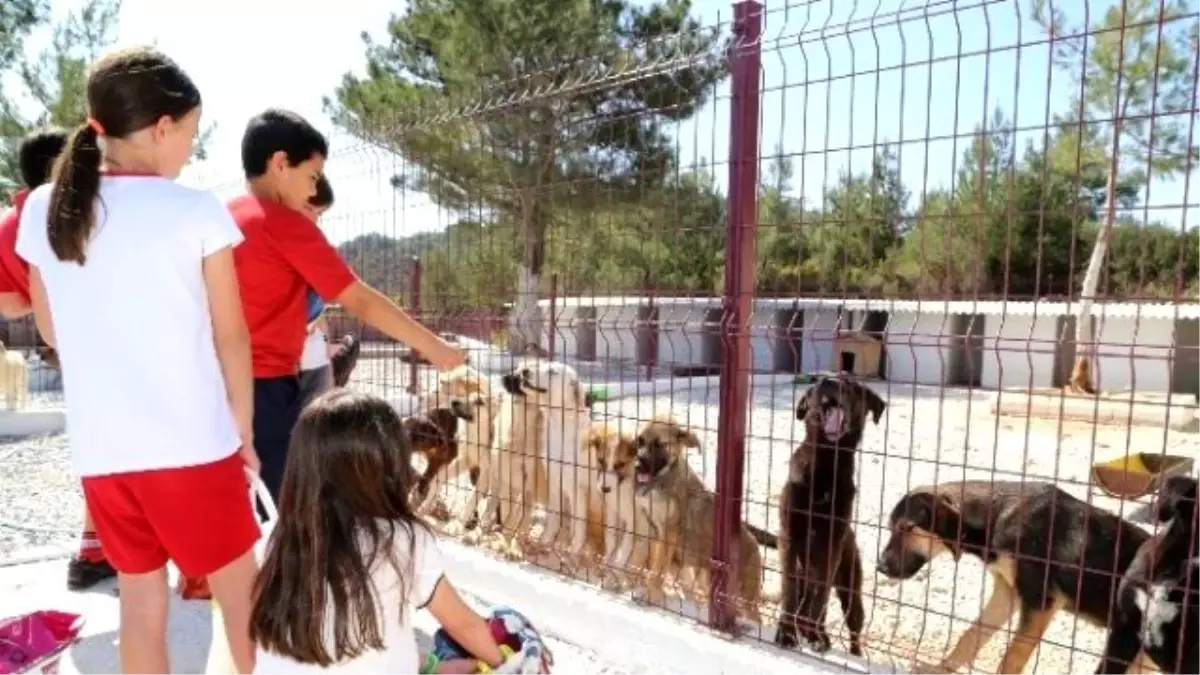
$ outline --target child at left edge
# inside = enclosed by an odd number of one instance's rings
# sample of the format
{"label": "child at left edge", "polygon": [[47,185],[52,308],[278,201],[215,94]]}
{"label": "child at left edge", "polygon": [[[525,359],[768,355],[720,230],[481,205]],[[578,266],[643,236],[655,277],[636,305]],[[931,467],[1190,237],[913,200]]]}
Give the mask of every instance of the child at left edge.
{"label": "child at left edge", "polygon": [[[29,264],[16,253],[19,219],[26,199],[31,191],[50,179],[53,164],[65,146],[68,136],[64,129],[46,128],[32,132],[22,139],[18,150],[20,175],[24,187],[13,197],[14,207],[0,219],[0,315],[9,320],[18,319],[32,313]],[[67,586],[72,591],[84,590],[102,581],[116,577],[116,572],[106,558],[86,504],[83,513],[83,526],[77,553],[68,561]]]}

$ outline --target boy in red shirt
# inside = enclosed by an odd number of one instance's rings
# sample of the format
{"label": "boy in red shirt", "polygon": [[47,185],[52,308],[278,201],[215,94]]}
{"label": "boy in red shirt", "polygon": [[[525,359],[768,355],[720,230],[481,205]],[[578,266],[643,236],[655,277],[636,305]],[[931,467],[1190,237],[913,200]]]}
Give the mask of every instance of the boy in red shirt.
{"label": "boy in red shirt", "polygon": [[[46,128],[31,133],[22,140],[18,151],[21,179],[25,187],[14,196],[14,207],[0,219],[0,315],[9,320],[25,317],[32,311],[29,264],[16,254],[19,218],[26,199],[30,192],[50,179],[53,164],[67,142],[67,131],[55,128]],[[67,585],[70,590],[84,590],[103,580],[114,577],[116,573],[106,559],[89,512],[85,504],[83,529],[78,552],[69,560]]]}
{"label": "boy in red shirt", "polygon": [[251,119],[242,138],[242,161],[250,194],[230,201],[229,208],[246,239],[234,252],[244,310],[251,336],[255,391],[254,414],[254,444],[262,463],[261,478],[278,501],[290,435],[301,409],[298,369],[307,327],[307,291],[311,286],[325,303],[339,303],[347,312],[394,339],[419,351],[438,370],[449,370],[466,363],[466,355],[417,322],[390,299],[360,281],[310,218],[304,212],[324,169],[328,148],[326,138],[301,116],[273,108]]}

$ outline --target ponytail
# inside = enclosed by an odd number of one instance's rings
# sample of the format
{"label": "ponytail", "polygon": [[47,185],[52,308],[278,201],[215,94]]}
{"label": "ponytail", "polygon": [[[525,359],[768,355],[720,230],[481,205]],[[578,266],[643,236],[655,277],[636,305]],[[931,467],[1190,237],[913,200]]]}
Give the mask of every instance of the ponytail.
{"label": "ponytail", "polygon": [[54,172],[55,182],[49,204],[48,235],[51,248],[59,260],[65,262],[75,262],[82,266],[85,262],[85,249],[93,231],[95,214],[95,202],[98,196],[101,178],[101,152],[99,147],[97,130],[91,125],[85,124],[72,134],[64,151],[57,160]]}

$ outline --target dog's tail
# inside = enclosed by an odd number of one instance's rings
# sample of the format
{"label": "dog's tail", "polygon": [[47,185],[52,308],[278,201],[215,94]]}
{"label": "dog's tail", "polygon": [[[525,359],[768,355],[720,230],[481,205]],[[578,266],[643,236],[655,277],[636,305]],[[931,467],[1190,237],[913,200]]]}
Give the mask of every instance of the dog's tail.
{"label": "dog's tail", "polygon": [[759,545],[767,548],[778,549],[778,536],[748,523],[744,523],[747,529]]}
{"label": "dog's tail", "polygon": [[344,387],[355,367],[361,350],[361,342],[352,334],[347,334],[342,338],[337,351],[331,358],[331,362],[334,378],[335,386]]}

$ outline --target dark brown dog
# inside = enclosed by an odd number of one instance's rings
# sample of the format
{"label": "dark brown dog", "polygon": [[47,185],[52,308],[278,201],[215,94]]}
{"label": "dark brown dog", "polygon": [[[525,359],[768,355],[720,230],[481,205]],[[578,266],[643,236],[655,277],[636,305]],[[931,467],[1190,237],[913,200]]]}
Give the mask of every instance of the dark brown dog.
{"label": "dark brown dog", "polygon": [[1118,609],[1111,625],[1104,656],[1096,673],[1125,673],[1141,651],[1165,673],[1200,673],[1200,647],[1197,629],[1200,625],[1200,540],[1197,517],[1197,480],[1189,476],[1172,476],[1162,488],[1156,510],[1156,519],[1167,526],[1140,547],[1119,588],[1117,601]]}
{"label": "dark brown dog", "polygon": [[[459,420],[471,421],[474,417],[473,407],[463,400],[453,399],[447,407],[438,407],[406,418],[403,422],[404,428],[409,437],[413,453],[419,453],[426,458],[426,468],[417,481],[412,497],[414,505],[424,503],[439,470],[453,461],[458,457],[457,433]],[[472,481],[477,480],[477,475],[471,475]]]}
{"label": "dark brown dog", "polygon": [[936,672],[954,672],[973,663],[983,645],[1017,613],[1017,629],[1002,658],[999,673],[1021,673],[1057,612],[1063,609],[1097,626],[1107,627],[1114,613],[1118,582],[1149,535],[1116,515],[1078,499],[1049,483],[970,481],[915,488],[894,506],[889,519],[891,535],[878,562],[878,570],[890,578],[909,579],[937,555],[947,552],[957,559],[966,552],[981,559],[993,577],[993,591],[979,617],[941,662]]}
{"label": "dark brown dog", "polygon": [[789,463],[789,479],[781,493],[779,550],[783,578],[780,615],[774,642],[783,647],[795,647],[801,635],[820,652],[830,647],[831,641],[824,624],[831,590],[836,590],[850,634],[851,654],[862,655],[861,633],[865,619],[861,590],[863,575],[861,559],[851,522],[855,491],[855,457],[869,416],[877,424],[887,404],[868,387],[840,376],[821,377],[809,387],[797,405],[796,417],[805,424],[805,441],[794,451]]}

